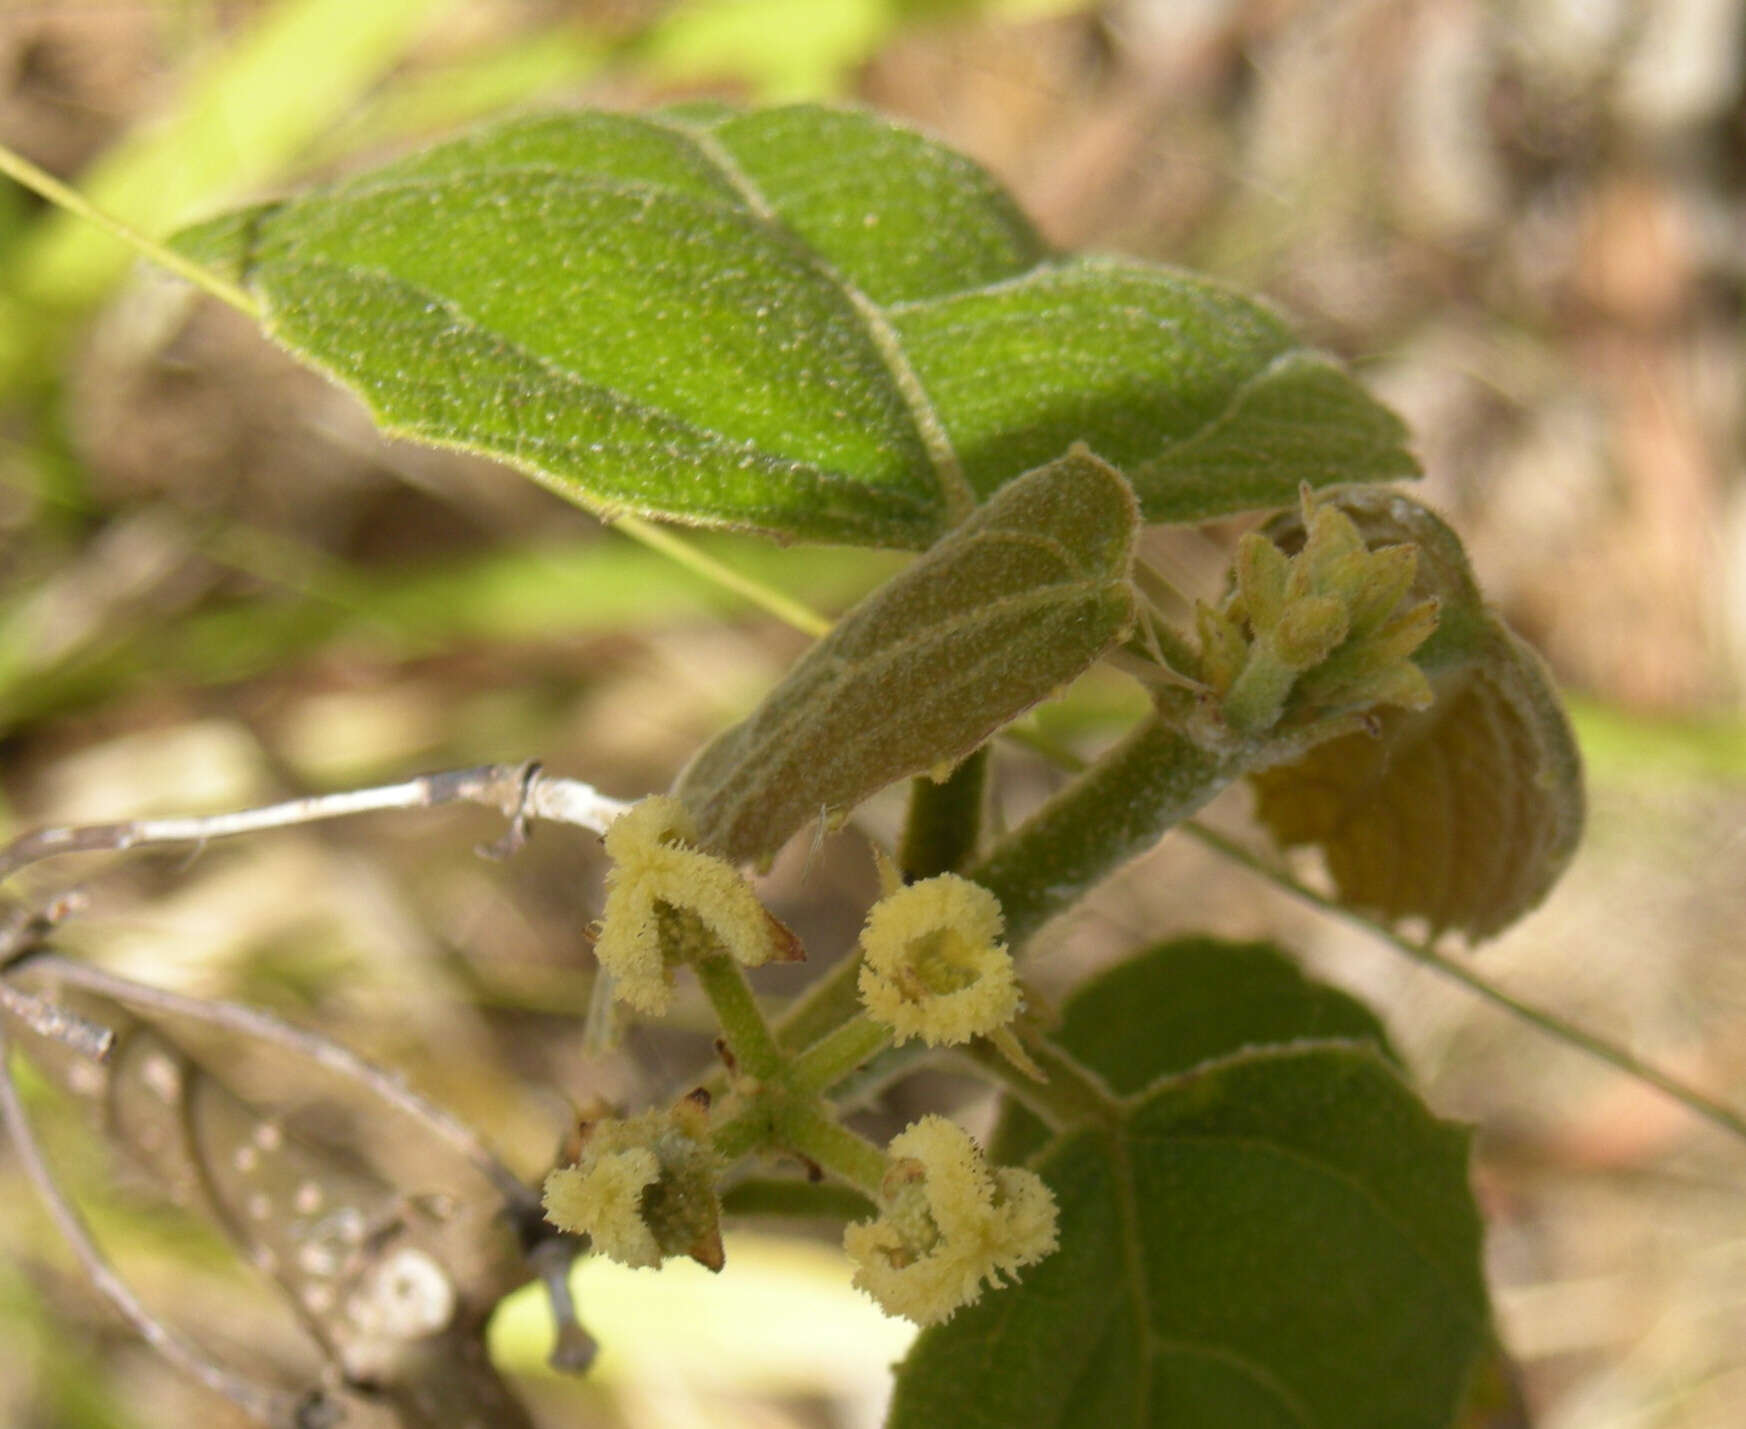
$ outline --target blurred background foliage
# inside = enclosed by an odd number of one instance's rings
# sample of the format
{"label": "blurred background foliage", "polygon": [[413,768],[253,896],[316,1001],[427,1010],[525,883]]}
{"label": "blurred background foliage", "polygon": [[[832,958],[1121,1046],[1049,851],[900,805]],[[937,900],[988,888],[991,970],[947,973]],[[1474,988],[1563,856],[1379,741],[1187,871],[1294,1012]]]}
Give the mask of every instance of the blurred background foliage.
{"label": "blurred background foliage", "polygon": [[[1574,701],[1595,803],[1589,845],[1549,906],[1481,956],[1482,970],[1722,1094],[1746,1103],[1746,105],[1744,0],[393,0],[0,0],[0,138],[148,232],[517,105],[641,105],[679,96],[855,100],[913,120],[987,163],[1060,245],[1116,249],[1196,267],[1273,296],[1409,418],[1427,471],[1422,493],[1461,529],[1491,598],[1548,656]],[[699,741],[748,706],[803,642],[509,473],[378,439],[355,404],[260,341],[244,321],[135,266],[115,242],[0,185],[0,828],[218,808],[466,763],[536,757],[625,798],[662,786]],[[1315,921],[1194,847],[1171,841],[1045,939],[1032,972],[1055,992],[1146,938],[1199,926],[1241,937],[1276,935],[1379,1006],[1438,1110],[1480,1123],[1479,1178],[1503,1329],[1544,1429],[1732,1429],[1746,1400],[1746,1153],[1660,1099],[1477,1005],[1347,928]],[[277,835],[184,858],[41,870],[23,893],[86,881],[91,904],[61,941],[134,977],[276,1007],[392,1064],[477,1125],[529,1176],[547,1165],[575,1100],[656,1096],[703,1055],[684,1029],[634,1034],[617,1053],[589,1056],[580,1040],[600,866],[592,841],[550,830],[505,866],[473,857],[491,821],[448,812]],[[902,1346],[848,1291],[834,1257],[748,1241],[707,1301],[636,1275],[589,1285],[583,1313],[614,1352],[587,1384],[528,1381],[562,1424],[875,1425],[885,1365]],[[72,1271],[0,1147],[0,1420],[24,1428],[220,1423],[214,1408],[122,1333]],[[61,1161],[129,1275],[219,1350],[287,1364],[297,1353],[245,1277],[105,1160],[39,1092]],[[771,893],[821,962],[849,943],[874,886],[863,843],[849,836],[784,860]],[[891,559],[707,538],[710,551],[828,611],[894,569]],[[1052,735],[1093,748],[1136,704],[1116,679],[1090,680],[1039,716]],[[1217,582],[1234,530],[1154,533],[1149,556],[1187,591]],[[506,1362],[537,1367],[539,1315],[518,1304],[496,1329]],[[1006,817],[1021,817],[1053,776],[1003,751]],[[945,1081],[895,1097],[942,1096],[975,1119],[968,1089]],[[888,837],[894,808],[876,803],[864,826]],[[1240,793],[1213,816],[1241,828]]]}

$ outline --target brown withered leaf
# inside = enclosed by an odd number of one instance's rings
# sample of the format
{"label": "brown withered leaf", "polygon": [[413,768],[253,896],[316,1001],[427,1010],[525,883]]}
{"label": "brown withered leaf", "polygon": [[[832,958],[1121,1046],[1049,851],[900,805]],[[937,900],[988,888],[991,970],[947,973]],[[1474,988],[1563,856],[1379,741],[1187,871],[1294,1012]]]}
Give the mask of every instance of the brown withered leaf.
{"label": "brown withered leaf", "polygon": [[[1392,920],[1421,916],[1434,932],[1455,928],[1475,941],[1494,935],[1540,903],[1569,862],[1581,833],[1584,809],[1580,762],[1572,732],[1543,661],[1483,604],[1457,537],[1436,516],[1397,492],[1352,490],[1337,497],[1372,546],[1410,540],[1421,547],[1419,575],[1409,599],[1437,596],[1441,604],[1438,630],[1415,656],[1437,692],[1434,705],[1418,713],[1387,709],[1378,714],[1379,735],[1353,734],[1317,746],[1301,760],[1254,774],[1259,817],[1280,843],[1319,845],[1342,901]],[[1289,547],[1297,517],[1276,520],[1271,532]]]}
{"label": "brown withered leaf", "polygon": [[1011,481],[898,577],[866,598],[798,662],[749,717],[712,740],[680,775],[674,792],[693,810],[704,845],[735,860],[768,859],[811,817],[844,813],[890,782],[954,764],[1005,724],[1079,675],[1129,631],[1136,610],[1130,575],[1139,517],[1133,493],[1121,474],[1080,445],[1066,455]]}

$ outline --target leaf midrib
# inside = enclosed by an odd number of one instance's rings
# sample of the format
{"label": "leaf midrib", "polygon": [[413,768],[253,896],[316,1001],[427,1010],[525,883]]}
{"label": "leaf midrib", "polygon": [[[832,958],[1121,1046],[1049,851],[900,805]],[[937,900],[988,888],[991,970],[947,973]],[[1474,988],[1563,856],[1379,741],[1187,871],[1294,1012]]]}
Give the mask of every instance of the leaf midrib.
{"label": "leaf midrib", "polygon": [[791,229],[710,128],[697,127],[668,115],[652,114],[647,121],[690,142],[699,156],[721,175],[754,216],[794,238],[798,252],[847,299],[897,391],[928,458],[944,507],[945,528],[955,527],[977,507],[977,497],[964,475],[962,464],[936,408],[909,359],[884,309]]}
{"label": "leaf midrib", "polygon": [[1170,1354],[1219,1362],[1239,1371],[1253,1383],[1265,1389],[1284,1410],[1306,1429],[1318,1429],[1317,1422],[1308,1406],[1275,1376],[1249,1360],[1217,1345],[1149,1334],[1144,1337],[1147,1364],[1158,1354]]}
{"label": "leaf midrib", "polygon": [[1463,1309],[1464,1318],[1477,1325],[1483,1325],[1483,1315],[1474,1313],[1461,1287],[1453,1281],[1440,1261],[1425,1249],[1417,1233],[1404,1223],[1387,1203],[1382,1201],[1362,1182],[1330,1163],[1318,1160],[1303,1151],[1254,1136],[1170,1133],[1142,1140],[1155,1140],[1174,1145],[1199,1145],[1241,1149],[1277,1159],[1319,1176],[1354,1195],[1400,1238],[1402,1242],[1433,1272],[1433,1277]]}
{"label": "leaf midrib", "polygon": [[[699,448],[754,462],[762,471],[805,473],[823,485],[852,492],[870,489],[853,474],[824,464],[776,454],[644,401],[640,396],[596,381],[481,322],[454,299],[376,264],[301,257],[277,260],[278,264],[310,270],[324,268],[368,277],[454,314],[455,326],[483,334],[538,369],[557,384],[671,428],[677,434],[694,440]],[[386,435],[404,436],[522,466],[521,447],[565,449],[563,440],[534,433],[516,433],[516,451],[461,437],[436,437],[434,424],[420,425],[393,419],[368,398],[367,390],[340,378],[322,358],[299,348],[302,360],[364,397],[374,420]],[[883,498],[907,507],[923,518],[932,508],[900,488],[882,485],[874,488]],[[780,506],[744,508],[748,522],[762,514],[775,520],[784,513]],[[270,335],[279,335],[270,298],[263,310],[263,327]],[[522,468],[536,480],[546,480],[547,469],[526,465]],[[577,494],[566,484],[559,492],[573,501]],[[673,520],[686,520],[683,512],[670,515]]]}
{"label": "leaf midrib", "polygon": [[[962,463],[931,398],[907,356],[887,312],[787,225],[779,212],[709,129],[696,127],[671,117],[652,113],[645,121],[682,139],[722,179],[741,206],[736,208],[724,195],[718,197],[617,175],[607,178],[545,162],[506,165],[492,168],[492,178],[508,175],[551,180],[572,188],[649,199],[684,199],[704,207],[716,206],[723,214],[748,215],[791,238],[794,253],[827,281],[849,304],[898,395],[927,456],[944,509],[944,527],[956,526],[979,504],[964,474]],[[439,191],[455,183],[455,173],[401,175],[378,182],[362,182],[343,191],[345,199],[368,199],[399,194]]]}

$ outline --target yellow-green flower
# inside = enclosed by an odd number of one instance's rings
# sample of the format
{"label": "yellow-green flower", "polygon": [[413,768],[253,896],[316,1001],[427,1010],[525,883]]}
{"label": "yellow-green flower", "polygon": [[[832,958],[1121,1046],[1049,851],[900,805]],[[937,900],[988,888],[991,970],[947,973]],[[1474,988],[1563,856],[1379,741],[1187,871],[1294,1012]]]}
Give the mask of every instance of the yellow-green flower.
{"label": "yellow-green flower", "polygon": [[653,1110],[631,1118],[607,1118],[585,1125],[577,1163],[552,1171],[544,1185],[544,1204],[549,1221],[564,1231],[590,1236],[596,1251],[631,1267],[655,1267],[671,1255],[686,1255],[715,1270],[722,1264],[716,1158],[710,1145],[706,1110],[699,1102],[686,1098],[669,1110]]}
{"label": "yellow-green flower", "polygon": [[931,1046],[960,1044],[1004,1029],[1021,1008],[1022,998],[1010,954],[1000,941],[1004,918],[995,896],[980,885],[949,873],[894,889],[871,908],[861,938],[863,962],[858,981],[862,1001],[874,1018],[890,1027],[898,1043],[917,1036]]}
{"label": "yellow-green flower", "polygon": [[672,966],[684,958],[724,950],[747,967],[802,957],[796,937],[761,904],[749,884],[732,865],[695,847],[696,829],[689,813],[675,797],[659,795],[644,799],[616,819],[604,835],[605,850],[613,860],[595,953],[601,965],[614,979],[614,997],[643,1012],[657,1015],[669,1008],[672,992]]}
{"label": "yellow-green flower", "polygon": [[941,1116],[925,1116],[890,1143],[891,1166],[882,1189],[882,1213],[876,1220],[849,1225],[845,1232],[844,1248],[857,1267],[853,1281],[889,1312],[925,1326],[947,1320],[959,1308],[979,1300],[984,1284],[1015,1278],[1018,1269],[1047,1257],[1057,1246],[1057,1210],[1052,1193],[1037,1174],[1018,1168],[989,1166],[979,1147],[963,1130]]}
{"label": "yellow-green flower", "polygon": [[1201,603],[1196,609],[1201,680],[1216,697],[1225,723],[1240,735],[1252,735],[1380,705],[1422,710],[1434,696],[1424,672],[1409,658],[1437,627],[1437,601],[1408,602],[1418,568],[1418,549],[1408,543],[1369,550],[1355,522],[1330,500],[1316,501],[1306,487],[1302,494],[1303,546],[1290,557],[1259,531],[1246,534],[1237,547],[1234,588],[1217,607]]}

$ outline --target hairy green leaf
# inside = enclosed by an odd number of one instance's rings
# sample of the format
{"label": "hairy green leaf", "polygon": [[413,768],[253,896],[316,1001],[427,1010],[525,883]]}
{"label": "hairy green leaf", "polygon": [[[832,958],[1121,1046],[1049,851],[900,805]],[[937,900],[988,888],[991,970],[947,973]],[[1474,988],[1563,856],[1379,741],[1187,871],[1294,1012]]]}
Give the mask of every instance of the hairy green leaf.
{"label": "hairy green leaf", "polygon": [[703,843],[734,859],[767,859],[807,821],[824,812],[841,815],[888,783],[958,761],[1006,723],[1080,674],[1130,628],[1135,604],[1129,577],[1138,522],[1133,495],[1119,473],[1081,448],[1012,482],[909,568],[852,609],[789,673],[748,718],[711,741],[680,776],[674,790],[695,813]]}
{"label": "hairy green leaf", "polygon": [[183,234],[183,251],[226,269],[260,298],[269,330],[293,351],[360,392],[388,430],[501,458],[582,504],[809,538],[923,549],[1003,483],[1084,441],[1131,477],[1148,520],[1196,520],[1289,502],[1299,486],[1410,475],[1399,423],[1326,358],[1304,350],[1271,312],[1219,286],[1146,262],[1055,259],[1010,199],[974,164],[919,135],[866,114],[802,107],[748,113],[692,105],[641,117],[581,112],[513,120],[307,195],[232,215]]}
{"label": "hairy green leaf", "polygon": [[[1064,1009],[1054,1039],[1084,1058],[1119,1096],[1136,1095],[1163,1078],[1183,1074],[1198,1065],[1246,1048],[1310,1039],[1368,1041],[1392,1061],[1395,1054],[1375,1013],[1348,994],[1305,976],[1295,961],[1274,944],[1193,936],[1151,946],[1079,988]],[[1026,1160],[1047,1138],[1045,1125],[1020,1105],[1007,1105],[990,1149],[994,1160],[1010,1163]]]}
{"label": "hairy green leaf", "polygon": [[1061,1247],[1013,1287],[992,1294],[921,1337],[899,1371],[890,1429],[950,1424],[963,1429],[1101,1429],[1112,1424],[1211,1429],[1448,1429],[1487,1342],[1487,1306],[1479,1267],[1480,1225],[1466,1181],[1467,1134],[1432,1117],[1369,1044],[1300,1042],[1236,1053],[1171,1077],[1123,1103],[1115,1126],[1068,1133],[1034,1163],[1059,1197]]}
{"label": "hairy green leaf", "polygon": [[1100,1077],[1117,1099],[1109,1126],[1065,1130],[1052,1145],[1032,1114],[1009,1105],[992,1144],[998,1161],[1027,1156],[1054,1188],[1061,1204],[1061,1248],[1022,1279],[922,1336],[900,1370],[890,1429],[942,1424],[981,1429],[1020,1423],[1042,1429],[1140,1425],[1179,1429],[1447,1429],[1487,1348],[1487,1304],[1479,1271],[1480,1226],[1466,1180],[1467,1134],[1432,1117],[1398,1078],[1381,1024],[1351,996],[1308,978],[1274,945],[1188,938],[1154,946],[1081,987],[1067,1003],[1053,1040]]}
{"label": "hairy green leaf", "polygon": [[[1578,749],[1548,672],[1538,656],[1484,605],[1457,537],[1432,513],[1397,493],[1355,490],[1337,498],[1372,546],[1413,540],[1421,552],[1414,597],[1440,600],[1438,629],[1413,657],[1430,678],[1437,699],[1426,711],[1381,710],[1376,735],[1356,734],[1323,743],[1295,762],[1255,774],[1259,816],[1281,844],[1318,844],[1343,901],[1392,919],[1422,917],[1434,932],[1457,928],[1476,941],[1502,930],[1541,901],[1569,862],[1581,834],[1584,804]],[[1287,542],[1301,523],[1294,514],[1276,521],[1273,532]]]}

